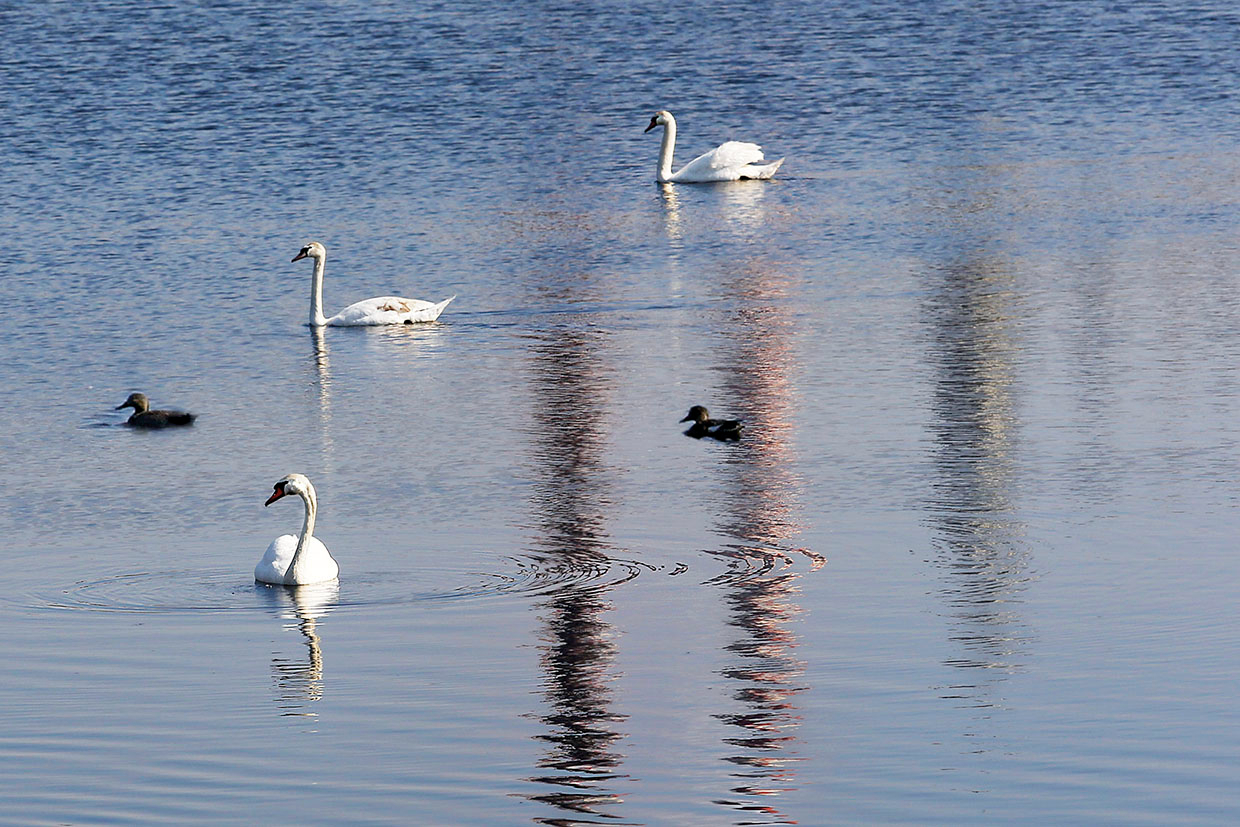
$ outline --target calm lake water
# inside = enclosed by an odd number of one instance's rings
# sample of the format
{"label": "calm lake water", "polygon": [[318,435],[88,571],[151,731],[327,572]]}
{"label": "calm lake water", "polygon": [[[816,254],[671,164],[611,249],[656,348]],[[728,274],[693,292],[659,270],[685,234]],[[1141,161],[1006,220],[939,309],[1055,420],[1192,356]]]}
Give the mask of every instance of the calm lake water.
{"label": "calm lake water", "polygon": [[[1240,449],[1240,56],[1234,3],[555,3],[518,3],[127,4],[9,3],[0,8],[2,296],[0,435],[7,481],[0,517],[0,822],[18,824],[818,825],[896,823],[1230,824],[1240,820],[1239,605]],[[292,470],[310,475],[319,490],[318,533],[342,564],[339,586],[290,590],[255,585],[251,570],[270,540],[301,525],[297,501],[262,506],[275,481]],[[661,188],[653,182],[659,137],[641,131],[658,107],[679,118],[678,165],[726,139],[754,140],[786,163],[773,182]],[[438,324],[396,329],[306,329],[310,265],[288,261],[310,239],[327,245],[326,309],[384,293],[454,301]],[[135,389],[201,417],[191,430],[134,433],[113,408]],[[695,403],[747,422],[740,444],[688,440],[677,421]]]}

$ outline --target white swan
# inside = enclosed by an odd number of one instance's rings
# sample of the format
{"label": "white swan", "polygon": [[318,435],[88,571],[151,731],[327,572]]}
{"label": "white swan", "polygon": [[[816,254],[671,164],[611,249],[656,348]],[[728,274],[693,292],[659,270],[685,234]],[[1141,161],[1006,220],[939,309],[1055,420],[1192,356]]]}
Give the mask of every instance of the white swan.
{"label": "white swan", "polygon": [[268,505],[285,496],[295,494],[301,498],[305,506],[305,518],[300,536],[288,534],[277,537],[267,549],[254,571],[255,579],[260,582],[293,586],[331,581],[337,579],[339,567],[324,544],[312,535],[317,511],[317,499],[315,490],[308,478],[300,474],[289,474],[274,484],[272,494],[264,505]]}
{"label": "white swan", "polygon": [[350,305],[333,317],[324,317],[322,310],[322,285],[326,254],[325,247],[320,242],[310,242],[304,246],[292,260],[294,262],[307,257],[314,259],[309,325],[315,327],[327,325],[336,326],[369,326],[426,322],[435,321],[455,296],[449,298],[437,304],[421,300],[387,296],[368,299]]}
{"label": "white swan", "polygon": [[659,125],[665,126],[659,157],[657,180],[662,183],[701,183],[771,178],[785,159],[766,162],[760,146],[753,143],[729,141],[689,162],[674,174],[671,170],[676,136],[676,122],[671,113],[665,110],[660,110],[652,117],[645,133]]}

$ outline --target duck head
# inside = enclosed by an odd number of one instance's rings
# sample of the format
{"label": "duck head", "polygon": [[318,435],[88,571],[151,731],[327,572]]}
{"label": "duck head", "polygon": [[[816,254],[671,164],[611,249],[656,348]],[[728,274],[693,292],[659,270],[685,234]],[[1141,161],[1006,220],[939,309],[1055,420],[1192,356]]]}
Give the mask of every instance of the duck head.
{"label": "duck head", "polygon": [[696,422],[701,423],[709,420],[709,414],[706,407],[699,405],[694,405],[689,411],[685,417],[679,422]]}
{"label": "duck head", "polygon": [[149,410],[149,401],[145,394],[138,392],[130,394],[126,401],[114,409],[121,410],[128,407],[133,408],[136,413],[140,413]]}

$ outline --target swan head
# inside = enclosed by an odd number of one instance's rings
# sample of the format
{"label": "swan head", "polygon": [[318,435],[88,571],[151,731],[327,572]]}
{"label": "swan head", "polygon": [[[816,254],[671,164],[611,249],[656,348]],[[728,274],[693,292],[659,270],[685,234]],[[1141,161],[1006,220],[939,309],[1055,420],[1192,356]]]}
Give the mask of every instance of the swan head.
{"label": "swan head", "polygon": [[673,116],[666,110],[659,110],[652,117],[649,124],[643,132],[648,132],[657,126],[662,125],[666,125],[669,123],[675,123]]}
{"label": "swan head", "polygon": [[149,401],[146,395],[140,392],[136,392],[130,394],[126,401],[114,409],[119,410],[129,407],[134,409],[137,414],[149,410]]}
{"label": "swan head", "polygon": [[309,479],[303,475],[294,473],[285,476],[274,484],[272,493],[265,503],[265,507],[288,495],[303,495],[314,499],[314,489]]}
{"label": "swan head", "polygon": [[306,244],[291,261],[295,262],[308,257],[320,261],[324,259],[326,254],[325,247],[317,241],[313,241]]}
{"label": "swan head", "polygon": [[706,407],[699,405],[695,405],[689,411],[685,417],[679,422],[694,422],[701,423],[709,420],[709,414]]}

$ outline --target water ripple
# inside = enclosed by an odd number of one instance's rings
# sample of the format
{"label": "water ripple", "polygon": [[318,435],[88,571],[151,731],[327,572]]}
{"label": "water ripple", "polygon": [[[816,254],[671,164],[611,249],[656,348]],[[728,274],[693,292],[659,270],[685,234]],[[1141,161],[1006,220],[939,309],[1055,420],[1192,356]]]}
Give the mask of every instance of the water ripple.
{"label": "water ripple", "polygon": [[[400,572],[362,572],[341,581],[331,606],[341,608],[429,602],[487,599],[509,595],[526,596],[552,595],[566,589],[605,592],[648,572],[662,572],[672,577],[688,570],[684,563],[663,567],[625,559],[597,558],[586,563],[549,558],[508,556],[499,559],[504,571],[457,572],[450,578],[439,572],[430,584],[424,573]],[[260,584],[233,569],[207,570],[179,570],[128,572],[77,581],[50,594],[28,593],[22,601],[34,609],[144,613],[220,612],[270,610],[269,593],[284,591],[287,587]]]}
{"label": "water ripple", "polygon": [[783,573],[795,566],[800,556],[810,561],[810,571],[816,571],[826,564],[828,558],[807,548],[780,548],[769,546],[727,544],[723,548],[710,551],[710,555],[724,562],[726,568],[724,572],[708,579],[703,583],[718,585],[740,584],[764,578],[773,574]]}

